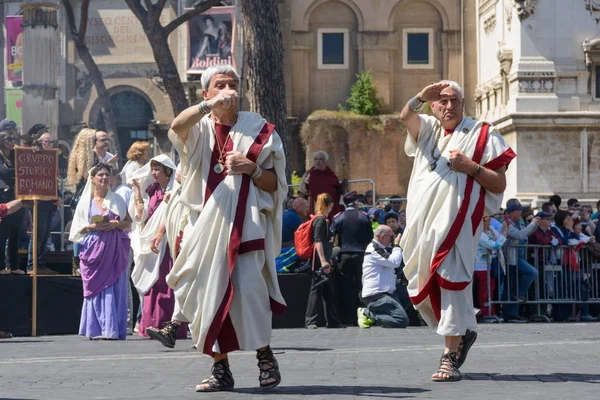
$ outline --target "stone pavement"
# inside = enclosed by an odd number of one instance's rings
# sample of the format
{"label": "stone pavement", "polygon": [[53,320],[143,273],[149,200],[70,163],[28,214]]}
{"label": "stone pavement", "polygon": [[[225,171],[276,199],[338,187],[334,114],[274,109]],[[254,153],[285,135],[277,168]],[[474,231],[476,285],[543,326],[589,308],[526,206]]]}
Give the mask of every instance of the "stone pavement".
{"label": "stone pavement", "polygon": [[373,328],[365,330],[358,329],[274,330],[273,347],[280,364],[284,380],[277,390],[266,393],[258,390],[258,375],[254,352],[239,352],[231,355],[231,364],[236,383],[236,392],[204,394],[194,392],[194,385],[208,375],[211,363],[209,358],[190,348],[190,341],[179,341],[175,349],[166,349],[156,342],[135,337],[125,341],[92,341],[76,336],[51,336],[0,340],[0,399],[249,399],[336,399],[518,399],[600,399],[600,323],[578,324],[508,324],[480,325],[478,339],[462,369],[466,379],[458,383],[433,383],[428,379],[436,369],[441,351],[441,339],[427,328],[391,329]]}

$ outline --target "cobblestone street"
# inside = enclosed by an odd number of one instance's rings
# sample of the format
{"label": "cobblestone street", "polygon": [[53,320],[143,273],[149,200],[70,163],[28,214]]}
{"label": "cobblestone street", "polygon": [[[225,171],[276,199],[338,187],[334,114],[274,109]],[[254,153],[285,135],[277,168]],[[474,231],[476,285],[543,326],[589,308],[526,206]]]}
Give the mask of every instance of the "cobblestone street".
{"label": "cobblestone street", "polygon": [[501,399],[521,398],[534,399],[597,399],[600,381],[599,364],[600,324],[503,324],[480,326],[478,339],[462,369],[464,376],[463,382],[448,384],[430,382],[429,376],[436,371],[441,347],[441,339],[426,328],[412,328],[405,330],[367,329],[354,328],[335,330],[275,330],[273,344],[283,375],[282,385],[271,393],[258,390],[258,376],[254,352],[241,352],[231,355],[231,364],[236,383],[235,392],[206,394],[194,393],[194,386],[208,375],[211,363],[209,358],[190,348],[190,341],[179,341],[175,349],[170,350],[153,341],[132,337],[126,341],[92,341],[76,336],[51,336],[31,338],[17,338],[0,341],[0,399],[192,399],[199,398],[222,399],[400,399],[404,398]]}

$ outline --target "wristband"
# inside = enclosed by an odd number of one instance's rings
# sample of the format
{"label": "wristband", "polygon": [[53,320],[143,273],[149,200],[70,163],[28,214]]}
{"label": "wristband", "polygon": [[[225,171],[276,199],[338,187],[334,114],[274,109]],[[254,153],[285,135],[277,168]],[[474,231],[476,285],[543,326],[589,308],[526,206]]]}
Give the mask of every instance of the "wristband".
{"label": "wristband", "polygon": [[471,177],[474,179],[480,174],[481,170],[482,169],[480,165],[476,166],[479,168],[477,170]]}
{"label": "wristband", "polygon": [[208,114],[212,109],[212,107],[204,100],[198,104],[198,108],[201,114]]}
{"label": "wristband", "polygon": [[422,110],[425,104],[425,102],[419,99],[417,94],[417,96],[415,96],[409,100],[408,105],[409,109],[414,112],[418,112]]}
{"label": "wristband", "polygon": [[251,179],[257,179],[261,177],[263,172],[262,168],[259,168],[261,167],[257,165],[255,169],[250,175]]}

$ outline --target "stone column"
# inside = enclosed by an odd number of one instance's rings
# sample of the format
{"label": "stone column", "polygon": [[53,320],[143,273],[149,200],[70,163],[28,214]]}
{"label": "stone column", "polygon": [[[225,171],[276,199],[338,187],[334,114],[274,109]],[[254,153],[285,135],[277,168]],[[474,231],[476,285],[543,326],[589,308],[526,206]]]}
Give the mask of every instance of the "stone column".
{"label": "stone column", "polygon": [[49,126],[52,137],[57,138],[59,107],[57,79],[58,80],[60,49],[57,14],[59,6],[57,0],[24,0],[21,6],[23,13],[23,105],[22,128],[24,133],[37,123],[42,123]]}

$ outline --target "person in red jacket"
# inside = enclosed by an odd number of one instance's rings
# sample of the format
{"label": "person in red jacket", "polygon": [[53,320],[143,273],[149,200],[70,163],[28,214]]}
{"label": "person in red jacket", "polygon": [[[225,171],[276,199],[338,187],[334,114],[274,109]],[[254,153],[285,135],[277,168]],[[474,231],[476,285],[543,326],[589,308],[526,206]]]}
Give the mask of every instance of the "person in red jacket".
{"label": "person in red jacket", "polygon": [[333,208],[327,217],[331,221],[335,215],[344,210],[344,206],[340,202],[341,198],[344,193],[344,189],[345,183],[341,183],[335,172],[328,167],[327,164],[329,157],[325,151],[318,151],[313,154],[314,162],[314,166],[304,174],[298,188],[298,194],[309,201],[310,210],[310,214],[314,213],[317,196],[322,193],[327,193],[333,199]]}

